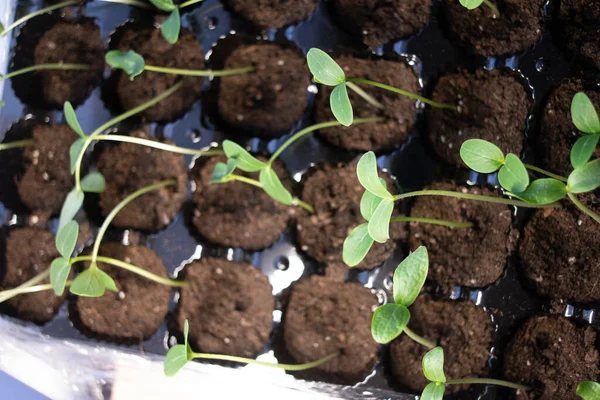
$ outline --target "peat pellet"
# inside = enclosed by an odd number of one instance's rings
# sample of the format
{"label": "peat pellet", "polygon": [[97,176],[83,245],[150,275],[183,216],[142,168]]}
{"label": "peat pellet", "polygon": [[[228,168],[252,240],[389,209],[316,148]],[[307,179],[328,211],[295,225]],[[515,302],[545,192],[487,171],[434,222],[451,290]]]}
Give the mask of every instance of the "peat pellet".
{"label": "peat pellet", "polygon": [[495,70],[491,71],[479,70],[474,73],[463,71],[442,76],[435,86],[432,97],[435,101],[458,106],[458,111],[429,107],[426,116],[428,142],[436,155],[445,162],[457,166],[464,166],[460,156],[460,149],[465,140],[472,139],[482,139],[493,143],[506,153],[521,154],[531,101],[523,85],[514,76]]}
{"label": "peat pellet", "polygon": [[262,0],[259,2],[249,2],[245,0],[224,0],[225,5],[242,18],[261,28],[280,28],[303,20],[310,16],[315,10],[319,4],[319,0]]}
{"label": "peat pellet", "polygon": [[[106,291],[102,297],[88,297],[78,296],[73,298],[71,305],[76,327],[87,335],[111,340],[131,342],[139,342],[150,338],[159,328],[166,316],[171,296],[171,288],[120,268],[99,262],[98,267],[114,279],[119,292]],[[99,255],[112,258],[132,264],[161,277],[168,278],[166,269],[160,257],[154,251],[142,246],[126,246],[116,243],[101,244]]]}
{"label": "peat pellet", "polygon": [[310,83],[310,75],[304,58],[299,51],[273,44],[256,44],[239,47],[225,60],[225,69],[231,69],[255,66],[254,72],[220,78],[218,97],[218,113],[225,123],[241,131],[268,138],[280,136],[290,131],[302,117],[307,107],[307,90]]}
{"label": "peat pellet", "polygon": [[[336,146],[351,150],[372,151],[391,149],[398,147],[406,141],[413,127],[416,111],[416,101],[407,97],[368,85],[358,84],[364,91],[386,107],[383,111],[370,104],[352,90],[348,91],[353,108],[355,118],[385,117],[385,122],[354,125],[350,127],[334,127],[321,130],[318,134],[328,142]],[[411,66],[403,62],[391,61],[380,59],[364,59],[346,56],[335,58],[348,78],[362,78],[393,86],[414,93],[419,91],[418,79]],[[316,116],[317,122],[336,121],[330,107],[330,96],[332,88],[319,84],[319,92],[316,99]]]}
{"label": "peat pellet", "polygon": [[555,316],[535,316],[528,320],[520,327],[507,347],[504,358],[504,375],[507,380],[528,385],[536,385],[536,390],[529,392],[520,392],[519,399],[542,400],[580,400],[575,391],[581,381],[597,381],[600,371],[598,367],[600,358],[596,346],[597,332],[591,327],[579,327],[574,323],[563,317]]}
{"label": "peat pellet", "polygon": [[[488,365],[493,338],[494,329],[491,318],[485,310],[468,301],[436,301],[425,295],[421,295],[410,308],[411,316],[409,327],[418,334],[436,343],[444,349],[445,357],[444,371],[448,379],[455,379],[479,377],[487,377]],[[395,382],[406,386],[415,391],[421,391],[429,383],[423,374],[421,365],[423,357],[427,352],[427,348],[411,339],[405,333],[390,344],[390,371]],[[456,385],[450,385],[445,388],[449,393],[464,390],[466,386]]]}
{"label": "peat pellet", "polygon": [[600,30],[600,3],[592,1],[582,0],[562,0],[558,9],[558,13],[556,22],[557,34],[557,41],[564,48],[570,56],[574,56],[576,60],[585,66],[600,69],[600,44],[597,39],[598,33]]}
{"label": "peat pellet", "polygon": [[371,336],[370,325],[373,313],[378,304],[376,297],[370,290],[357,283],[333,281],[325,277],[313,276],[295,283],[292,287],[290,298],[284,315],[283,328],[283,338],[287,352],[298,363],[305,363],[318,360],[341,350],[341,355],[315,368],[322,379],[347,384],[359,383],[372,369],[377,360],[378,345]]}
{"label": "peat pellet", "polygon": [[183,271],[183,278],[190,284],[179,291],[181,295],[175,315],[177,326],[182,329],[187,318],[190,328],[190,344],[195,351],[230,355],[253,358],[262,351],[268,340],[271,332],[274,307],[274,299],[271,286],[266,277],[260,270],[249,264],[232,262],[214,258],[205,258],[187,265]]}
{"label": "peat pellet", "polygon": [[[472,228],[453,228],[423,223],[410,223],[408,242],[411,250],[415,250],[420,246],[426,246],[429,254],[430,266],[428,278],[437,282],[447,289],[455,285],[461,285],[469,287],[482,287],[494,283],[502,276],[507,259],[514,247],[511,223],[513,213],[507,205],[437,196],[423,196],[416,199],[410,213],[411,217],[431,218],[454,222],[469,222],[473,224]],[[499,194],[486,188],[462,186],[452,182],[436,182],[426,189],[443,190],[489,196],[498,196]]]}

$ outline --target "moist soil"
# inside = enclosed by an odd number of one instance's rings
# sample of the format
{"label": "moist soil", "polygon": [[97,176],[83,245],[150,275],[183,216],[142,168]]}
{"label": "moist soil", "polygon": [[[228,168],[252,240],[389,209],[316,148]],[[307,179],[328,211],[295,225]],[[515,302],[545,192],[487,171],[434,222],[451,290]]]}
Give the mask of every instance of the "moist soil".
{"label": "moist soil", "polygon": [[[27,227],[11,229],[7,236],[3,238],[1,246],[6,246],[0,252],[4,256],[0,258],[0,290],[11,289],[33,278],[48,268],[53,260],[59,256],[56,248],[54,235],[43,229]],[[52,320],[58,311],[66,296],[56,296],[52,290],[28,294],[22,294],[12,298],[6,302],[7,312],[21,319],[27,320],[41,325]],[[39,284],[50,283],[49,277]]]}
{"label": "moist soil", "polygon": [[600,44],[597,39],[600,32],[600,4],[596,2],[583,0],[563,0],[557,5],[556,38],[560,46],[564,48],[570,57],[575,57],[579,62],[596,69],[600,69]]}
{"label": "moist soil", "polygon": [[[334,127],[321,130],[318,134],[328,142],[336,146],[350,150],[367,151],[376,151],[397,148],[407,140],[415,122],[416,106],[415,100],[381,89],[366,85],[360,84],[361,89],[376,99],[385,106],[385,110],[380,110],[376,108],[354,92],[348,89],[348,93],[353,107],[355,118],[386,117],[386,122],[374,124],[362,124],[349,127]],[[391,61],[380,59],[376,60],[364,59],[346,56],[336,58],[337,63],[344,69],[347,78],[362,78],[393,86],[416,94],[419,89],[418,79],[411,66],[403,62]],[[316,116],[317,122],[336,121],[330,108],[330,95],[333,88],[319,84],[319,92],[316,98]]]}
{"label": "moist soil", "polygon": [[[542,115],[540,131],[535,140],[537,163],[540,167],[567,177],[573,169],[570,160],[570,152],[577,139],[586,134],[579,131],[573,123],[571,113],[571,103],[576,93],[584,91],[592,101],[596,109],[600,109],[600,92],[592,81],[588,84],[576,79],[570,79],[564,81],[554,89],[548,98]],[[600,157],[600,150],[596,149],[592,159]]]}
{"label": "moist soil", "polygon": [[319,4],[319,0],[262,0],[258,2],[249,2],[246,0],[224,0],[225,5],[242,18],[263,29],[270,28],[281,28],[305,19],[313,13]]}
{"label": "moist soil", "polygon": [[[305,180],[301,199],[315,208],[314,215],[304,211],[299,215],[297,223],[297,235],[300,246],[307,254],[322,264],[343,263],[342,256],[343,242],[355,227],[365,222],[360,212],[360,201],[364,191],[356,175],[356,161],[346,165],[342,164],[335,166],[325,164],[313,169]],[[391,254],[396,247],[398,242],[406,238],[406,226],[402,223],[392,223],[390,231],[391,239],[382,244],[375,242],[364,261],[356,267],[362,269],[372,269],[382,264]],[[381,177],[387,178],[389,188],[393,188],[395,183],[382,172]]]}
{"label": "moist soil", "polygon": [[371,371],[377,360],[378,345],[372,338],[370,328],[372,314],[378,303],[374,294],[368,289],[357,283],[349,282],[336,282],[324,277],[312,276],[299,281],[292,286],[289,302],[284,315],[283,328],[283,339],[286,350],[296,363],[303,363],[315,361],[338,351],[343,352],[339,356],[315,368],[312,372],[319,374],[319,379],[346,384],[354,384],[360,382]]}
{"label": "moist soil", "polygon": [[[112,224],[117,227],[124,228],[131,228],[146,231],[157,231],[167,226],[180,210],[187,193],[188,175],[183,155],[131,143],[107,144],[97,160],[97,169],[105,176],[107,183],[106,190],[100,194],[100,205],[103,216],[107,216],[122,200],[137,190],[162,181],[175,180],[175,185],[152,191],[136,199],[120,211],[115,218]],[[131,136],[155,140],[150,137],[146,130],[141,129],[132,132]],[[162,142],[172,144],[167,139]]]}
{"label": "moist soil", "polygon": [[432,0],[332,0],[330,6],[334,17],[340,26],[349,32],[358,36],[362,36],[364,44],[373,49],[385,44],[407,38],[416,34],[427,24],[432,12]]}
{"label": "moist soil", "polygon": [[534,46],[542,36],[545,0],[491,0],[500,12],[500,17],[495,16],[494,12],[484,4],[473,10],[469,10],[454,0],[442,0],[442,18],[452,40],[459,43],[476,53],[487,57],[509,55],[521,53]]}
{"label": "moist soil", "polygon": [[186,266],[183,271],[183,278],[191,284],[181,289],[181,295],[175,315],[177,329],[181,332],[186,319],[190,321],[190,343],[194,351],[230,355],[253,358],[262,351],[269,339],[272,328],[272,317],[275,301],[267,277],[257,268],[249,264],[230,262],[226,260],[213,258],[204,258]]}
{"label": "moist soil", "polygon": [[[421,223],[410,223],[408,242],[411,250],[415,250],[420,246],[426,246],[429,253],[430,269],[428,278],[438,282],[444,289],[451,289],[456,284],[471,287],[482,287],[492,284],[502,276],[508,257],[514,248],[516,232],[512,231],[512,211],[508,206],[477,201],[437,196],[421,196],[416,199],[411,210],[411,217],[420,217],[440,219],[455,222],[472,222],[473,228],[453,228]],[[425,189],[444,190],[498,197],[497,193],[486,188],[461,186],[453,182],[438,182]]]}
{"label": "moist soil", "polygon": [[[469,301],[435,301],[426,295],[421,295],[410,308],[411,316],[409,327],[418,334],[430,340],[437,342],[439,346],[443,347],[445,354],[444,370],[448,379],[456,379],[488,376],[488,361],[493,342],[494,328],[491,318],[485,310]],[[429,383],[423,374],[421,365],[423,357],[427,352],[427,348],[403,334],[389,345],[389,361],[391,377],[396,383],[403,385],[416,392],[420,392]],[[466,390],[469,386],[461,385],[448,385],[445,390],[450,393]]]}
{"label": "moist soil", "polygon": [[522,325],[506,348],[504,364],[504,373],[507,380],[537,386],[536,390],[526,393],[520,392],[518,399],[553,400],[576,400],[581,399],[576,394],[577,385],[583,381],[597,381],[600,371],[598,367],[599,355],[595,345],[598,333],[591,327],[579,327],[567,319],[561,316],[537,316],[530,319]]}
{"label": "moist soil", "polygon": [[[167,314],[171,295],[171,288],[167,286],[156,283],[131,272],[99,262],[98,267],[113,278],[119,291],[118,293],[107,290],[103,296],[94,298],[79,296],[72,297],[70,315],[77,328],[87,335],[93,337],[105,338],[122,342],[138,342],[148,339],[159,329]],[[150,249],[142,246],[126,246],[116,243],[108,243],[101,245],[99,254],[132,264],[164,278],[168,278],[167,271],[160,257]],[[90,266],[87,262],[86,268]]]}
{"label": "moist soil", "polygon": [[460,154],[460,149],[464,141],[471,139],[482,139],[493,143],[506,153],[510,152],[520,155],[523,148],[528,115],[531,105],[529,96],[523,85],[512,75],[496,70],[491,71],[481,70],[471,73],[464,70],[457,73],[448,74],[441,77],[435,86],[432,97],[436,102],[458,105],[458,111],[429,107],[426,116],[428,128],[428,141],[436,156],[451,165],[464,166]]}
{"label": "moist soil", "polygon": [[[303,116],[306,109],[307,90],[310,83],[310,75],[303,55],[295,48],[284,48],[275,44],[256,44],[242,46],[233,51],[225,61],[224,68],[229,69],[253,66],[257,69],[253,72],[220,78],[217,104],[220,117],[229,126],[242,132],[256,135],[266,138],[277,137],[291,130]],[[243,1],[244,5],[255,7],[254,3],[247,3]]]}
{"label": "moist soil", "polygon": [[[196,185],[193,200],[195,207],[193,213],[193,225],[204,238],[218,245],[229,247],[237,247],[247,250],[256,251],[268,247],[277,241],[286,228],[289,219],[296,211],[296,207],[283,205],[270,197],[262,189],[246,183],[235,181],[219,184],[210,183],[210,179],[216,164],[220,162],[226,162],[226,156],[216,156],[206,160],[200,160],[197,165],[193,174]],[[273,167],[278,176],[287,188],[291,189],[291,179],[282,163],[274,162]],[[257,179],[256,173],[249,174],[237,169],[236,174]],[[262,156],[257,158],[266,161]]]}
{"label": "moist soil", "polygon": [[[144,71],[132,81],[123,71],[118,71],[118,82],[116,90],[122,106],[125,110],[130,110],[152,99],[172,87],[179,82],[183,80],[183,87],[167,99],[144,111],[140,114],[144,120],[155,122],[170,122],[183,115],[201,95],[203,81],[203,77],[183,77],[176,75]],[[150,65],[168,68],[202,70],[204,66],[204,58],[201,46],[193,34],[186,29],[182,29],[178,40],[173,46],[163,37],[160,29],[152,27],[127,28],[118,43],[117,49],[123,51],[133,50],[144,57],[146,65]]]}

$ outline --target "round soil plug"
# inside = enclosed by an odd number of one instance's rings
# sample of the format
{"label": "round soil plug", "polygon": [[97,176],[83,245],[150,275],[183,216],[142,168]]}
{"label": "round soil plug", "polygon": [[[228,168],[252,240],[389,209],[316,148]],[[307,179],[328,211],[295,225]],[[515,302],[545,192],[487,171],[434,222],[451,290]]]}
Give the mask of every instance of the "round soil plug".
{"label": "round soil plug", "polygon": [[[410,308],[411,316],[409,327],[418,334],[430,340],[438,343],[445,351],[445,361],[444,370],[448,379],[456,379],[476,377],[488,377],[488,362],[493,339],[494,328],[490,317],[485,310],[468,301],[434,301],[428,296],[422,294]],[[423,374],[421,365],[422,360],[428,349],[403,334],[390,344],[390,365],[392,377],[400,384],[404,385],[415,391],[421,391],[429,383]],[[445,390],[450,393],[466,390],[469,386],[461,385],[448,385]]]}
{"label": "round soil plug", "polygon": [[261,28],[281,28],[305,19],[313,13],[319,4],[319,0],[262,0],[259,2],[250,2],[246,0],[224,0],[225,5],[241,17]]}
{"label": "round soil plug", "polygon": [[[370,104],[352,90],[348,92],[353,108],[355,118],[385,117],[386,121],[382,123],[373,123],[356,125],[349,127],[337,127],[324,129],[319,132],[320,136],[332,144],[349,150],[368,151],[375,151],[392,149],[401,146],[407,139],[415,121],[416,107],[415,100],[382,89],[360,84],[362,89],[386,107],[383,111]],[[344,56],[336,59],[348,78],[359,78],[366,79],[389,85],[414,93],[419,91],[418,79],[411,66],[402,62],[389,61],[380,59],[374,60]],[[316,99],[316,116],[317,122],[323,122],[336,121],[330,107],[330,95],[333,88],[319,84],[319,92]]]}
{"label": "round soil plug", "polygon": [[559,5],[558,17],[556,23],[558,39],[557,40],[562,47],[566,48],[567,53],[586,65],[596,69],[600,69],[600,43],[598,40],[598,35],[600,31],[600,3],[595,1],[581,0],[562,0]]}
{"label": "round soil plug", "polygon": [[267,277],[258,269],[249,264],[232,262],[213,258],[205,258],[187,265],[183,271],[183,278],[191,284],[181,289],[181,295],[175,315],[177,326],[182,329],[187,318],[190,326],[190,344],[195,351],[253,358],[262,351],[268,341],[272,328],[272,321],[275,301]]}
{"label": "round soil plug", "polygon": [[[429,251],[430,269],[428,278],[437,282],[445,288],[451,288],[456,284],[471,287],[482,287],[494,283],[502,276],[507,260],[514,246],[514,239],[512,234],[512,212],[508,206],[468,200],[437,196],[421,196],[416,199],[411,210],[411,217],[432,218],[455,222],[469,222],[473,224],[473,228],[452,228],[422,223],[410,223],[409,245],[412,250],[425,245]],[[490,196],[497,194],[485,188],[477,187],[459,186],[452,182],[439,182],[432,185],[426,189],[441,190]]]}
{"label": "round soil plug", "polygon": [[[98,267],[113,278],[118,289],[118,294],[107,290],[103,296],[94,298],[78,296],[73,298],[72,313],[76,323],[85,334],[118,341],[139,342],[150,338],[160,327],[166,316],[171,296],[171,287],[159,284],[131,272],[99,262]],[[163,278],[168,278],[166,269],[161,259],[151,250],[142,246],[126,246],[116,243],[108,243],[101,245],[99,254],[135,265]]]}
{"label": "round soil plug", "polygon": [[225,69],[241,68],[251,66],[256,67],[253,72],[220,78],[218,98],[218,111],[224,122],[241,131],[268,138],[277,137],[290,131],[302,117],[307,107],[307,91],[310,84],[310,75],[304,58],[299,51],[281,47],[274,44],[245,45],[235,50],[225,61]]}
{"label": "round soil plug", "polygon": [[370,326],[373,313],[378,304],[376,297],[370,290],[357,283],[337,282],[323,277],[313,276],[293,284],[283,323],[283,336],[287,352],[298,363],[305,363],[318,360],[338,351],[342,351],[340,355],[314,369],[319,375],[319,379],[338,383],[351,384],[359,382],[370,373],[377,360],[378,345],[371,336]]}
{"label": "round soil plug", "polygon": [[504,360],[504,373],[507,380],[542,388],[529,392],[519,392],[518,400],[582,400],[576,394],[577,385],[583,381],[597,381],[600,372],[598,365],[600,357],[595,346],[597,335],[596,331],[590,327],[577,327],[574,323],[563,317],[539,316],[530,319],[519,329],[506,350]]}
{"label": "round soil plug", "polygon": [[[175,180],[176,184],[147,193],[132,202],[119,212],[113,221],[113,225],[122,228],[131,228],[146,231],[157,231],[167,226],[173,219],[181,208],[187,192],[187,171],[183,155],[177,154],[132,143],[120,143],[116,145],[107,145],[100,155],[97,164],[98,170],[105,176],[107,183],[106,190],[100,194],[100,204],[103,216],[107,216],[117,204],[137,190],[162,181]],[[131,136],[150,139],[144,129],[131,132]]]}

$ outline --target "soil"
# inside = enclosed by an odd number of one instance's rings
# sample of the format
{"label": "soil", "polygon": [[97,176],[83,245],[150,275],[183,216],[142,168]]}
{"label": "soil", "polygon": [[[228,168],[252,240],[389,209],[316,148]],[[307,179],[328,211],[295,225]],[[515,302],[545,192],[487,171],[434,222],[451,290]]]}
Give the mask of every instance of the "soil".
{"label": "soil", "polygon": [[530,319],[519,329],[506,350],[504,364],[505,377],[511,381],[531,385],[542,386],[537,390],[526,393],[520,393],[519,399],[552,400],[558,399],[565,400],[575,400],[580,399],[576,394],[577,385],[584,380],[597,381],[600,372],[598,365],[600,357],[595,347],[597,332],[590,327],[581,328],[562,316],[538,316]]}
{"label": "soil", "polygon": [[376,297],[370,290],[357,283],[332,281],[323,277],[314,276],[301,280],[292,286],[289,302],[284,315],[283,328],[283,338],[287,352],[298,364],[315,361],[338,351],[343,352],[339,356],[315,368],[314,371],[319,372],[319,380],[326,380],[338,383],[353,384],[361,381],[372,369],[377,360],[378,345],[372,338],[370,328],[372,314],[378,304]]}
{"label": "soil", "polygon": [[[423,196],[416,199],[411,210],[411,216],[433,218],[456,222],[473,222],[473,228],[450,228],[436,225],[410,222],[409,249],[414,250],[420,246],[427,246],[430,263],[429,279],[436,281],[444,287],[450,289],[456,284],[471,287],[482,287],[492,284],[502,276],[508,257],[513,251],[515,239],[511,226],[512,220],[512,211],[508,206],[483,202],[437,196]],[[497,193],[486,188],[461,186],[453,182],[438,182],[425,189],[446,190],[497,197]]]}
{"label": "soil", "polygon": [[[274,44],[258,44],[239,47],[225,60],[225,69],[241,68],[253,65],[257,69],[249,73],[220,78],[218,93],[218,113],[225,123],[236,129],[266,138],[277,137],[291,130],[303,116],[307,106],[307,90],[310,83],[310,74],[303,56],[297,49],[284,48]],[[243,5],[256,5],[244,1]]]}
{"label": "soil", "polygon": [[[385,110],[379,110],[351,90],[347,91],[354,109],[354,118],[385,117],[385,123],[355,125],[350,127],[337,127],[324,129],[319,132],[320,136],[333,145],[351,150],[366,151],[375,151],[392,149],[400,146],[407,140],[415,122],[416,106],[415,100],[381,89],[366,85],[360,84],[361,89],[376,99],[385,106]],[[359,78],[371,80],[415,93],[419,92],[419,86],[417,77],[411,66],[403,62],[391,61],[381,59],[373,60],[344,56],[335,59],[344,70],[347,78]],[[336,121],[330,109],[330,95],[333,88],[322,85],[318,85],[319,92],[316,99],[316,116],[317,122]]]}
{"label": "soil", "polygon": [[450,36],[453,40],[486,57],[518,54],[524,52],[535,45],[542,36],[545,0],[493,0],[501,15],[497,17],[491,9],[484,4],[473,10],[468,10],[455,0],[443,0],[443,19]]}
{"label": "soil", "polygon": [[267,277],[257,268],[249,264],[232,262],[214,258],[204,258],[186,266],[183,271],[183,278],[191,284],[181,289],[181,295],[175,315],[177,326],[181,330],[187,318],[190,328],[189,342],[195,351],[253,358],[262,351],[268,341],[272,328],[272,317],[275,301]]}
{"label": "soil", "polygon": [[225,5],[233,10],[233,12],[261,28],[276,28],[278,29],[305,19],[313,13],[319,4],[319,0],[262,0],[258,2],[249,2],[245,0],[224,0]]}
{"label": "soil", "polygon": [[428,128],[428,141],[435,154],[444,161],[455,166],[464,166],[460,154],[460,149],[464,141],[476,138],[486,140],[493,143],[506,153],[510,152],[519,155],[523,149],[528,115],[532,103],[523,85],[511,75],[498,71],[477,70],[474,74],[464,71],[442,76],[437,83],[432,94],[433,101],[458,105],[458,111],[429,107],[426,116]]}
{"label": "soil", "polygon": [[[175,185],[152,191],[138,198],[129,204],[118,213],[112,224],[117,227],[130,228],[146,231],[157,231],[167,226],[180,210],[187,193],[187,187],[188,179],[186,166],[183,155],[130,143],[121,143],[114,145],[107,145],[98,158],[97,165],[99,171],[104,175],[107,182],[106,190],[100,194],[100,204],[103,216],[107,216],[122,200],[137,190],[162,181],[175,180]],[[149,136],[146,130],[141,129],[132,132],[131,136],[155,140]],[[173,143],[165,139],[165,143]]]}
{"label": "soil", "polygon": [[563,0],[558,7],[556,25],[558,32],[558,41],[561,46],[565,48],[570,57],[574,57],[579,61],[591,66],[596,69],[600,69],[600,44],[597,39],[600,32],[600,3],[583,0]]}
{"label": "soil", "polygon": [[[165,319],[168,309],[171,296],[171,288],[167,286],[156,283],[131,272],[99,262],[98,267],[113,278],[119,290],[118,294],[107,290],[104,296],[94,298],[77,296],[72,299],[70,314],[75,321],[75,325],[84,333],[90,336],[129,342],[138,342],[148,339],[157,331]],[[160,257],[150,249],[142,246],[126,246],[116,243],[107,243],[101,245],[99,254],[132,264],[164,278],[168,278],[167,271]]]}
{"label": "soil", "polygon": [[[411,316],[409,327],[418,334],[432,341],[437,341],[439,346],[443,347],[445,354],[444,370],[448,379],[455,379],[488,376],[488,360],[491,356],[490,351],[494,337],[494,328],[491,318],[485,310],[469,301],[435,301],[426,295],[421,295],[410,308]],[[428,349],[403,334],[389,345],[390,357],[390,371],[393,379],[415,391],[421,391],[429,383],[423,374],[421,366],[422,360]],[[448,385],[445,390],[449,393],[461,391],[468,388],[464,385]]]}
{"label": "soil", "polygon": [[[236,247],[254,251],[264,249],[277,241],[286,228],[291,215],[296,214],[296,207],[283,205],[270,197],[261,189],[246,183],[237,181],[220,184],[210,184],[210,178],[217,162],[226,162],[226,157],[219,156],[199,161],[193,174],[197,188],[193,196],[194,207],[193,224],[201,235],[208,240],[221,246]],[[291,180],[287,171],[281,162],[276,162],[273,166],[276,173],[287,188],[291,189]],[[236,174],[257,179],[256,173],[249,174],[237,169]],[[265,162],[265,158],[257,157]]]}
{"label": "soil", "polygon": [[362,36],[364,42],[369,48],[373,49],[385,44],[407,38],[416,34],[427,24],[432,12],[432,0],[333,0],[331,3],[332,13],[334,17],[342,27],[353,34]]}
{"label": "soil", "polygon": [[[355,227],[366,222],[360,214],[360,200],[365,190],[360,184],[356,175],[356,161],[346,165],[340,164],[336,166],[325,164],[311,171],[304,183],[302,196],[302,200],[314,207],[315,215],[304,211],[299,215],[297,225],[297,237],[302,250],[319,262],[324,264],[335,263],[343,263],[342,254],[343,242]],[[396,247],[398,242],[406,238],[406,226],[402,223],[392,223],[390,233],[391,239],[383,244],[375,243],[364,260],[357,268],[366,269],[372,269],[382,264],[390,255]],[[395,183],[388,177],[388,188],[393,188]],[[382,178],[387,176],[381,172]]]}
{"label": "soil", "polygon": [[[154,122],[170,122],[183,115],[201,95],[203,81],[203,77],[183,77],[176,75],[144,71],[132,81],[123,71],[118,71],[119,76],[117,91],[122,107],[126,110],[132,109],[148,101],[172,87],[180,81],[184,82],[182,88],[169,97],[167,101],[163,101],[139,114],[146,120]],[[173,45],[169,44],[163,37],[160,29],[154,28],[127,29],[119,41],[117,49],[123,51],[132,49],[144,57],[146,65],[150,65],[171,68],[200,70],[204,68],[204,59],[201,45],[196,39],[194,35],[186,29],[182,29],[178,41]]]}
{"label": "soil", "polygon": [[[2,245],[6,247],[0,251],[4,256],[0,258],[0,291],[13,288],[33,278],[48,268],[53,260],[59,256],[55,246],[55,237],[48,231],[37,228],[24,227],[11,229]],[[35,293],[18,295],[7,301],[9,314],[13,314],[19,318],[40,324],[44,324],[52,320],[66,297],[66,293],[58,298],[52,290]],[[50,283],[49,277],[39,284]]]}
{"label": "soil", "polygon": [[66,124],[37,125],[33,130],[32,138],[36,144],[24,148],[23,153],[24,174],[17,180],[17,189],[22,202],[33,212],[49,216],[58,214],[67,195],[74,185],[74,179],[70,171],[69,149],[71,144],[80,137]]}
{"label": "soil", "polygon": [[[547,100],[541,121],[540,133],[536,137],[536,149],[537,162],[540,167],[565,176],[569,175],[573,168],[570,162],[570,152],[577,139],[585,134],[577,130],[573,123],[570,109],[572,100],[576,93],[584,91],[595,105],[596,109],[600,110],[600,92],[593,83],[588,84],[576,79],[570,79],[564,81],[554,89]],[[596,149],[592,159],[600,157],[600,150]]]}

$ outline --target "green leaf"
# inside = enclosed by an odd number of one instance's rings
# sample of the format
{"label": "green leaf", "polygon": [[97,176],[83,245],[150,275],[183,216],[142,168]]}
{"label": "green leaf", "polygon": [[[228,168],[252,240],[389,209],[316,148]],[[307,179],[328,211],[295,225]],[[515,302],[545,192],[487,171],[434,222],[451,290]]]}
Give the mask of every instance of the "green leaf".
{"label": "green leaf", "polygon": [[331,110],[334,116],[338,122],[347,127],[351,125],[353,121],[353,110],[348,96],[346,84],[342,83],[334,88],[330,96],[330,104]]}
{"label": "green leaf", "polygon": [[389,199],[383,199],[373,214],[371,219],[368,224],[368,230],[369,234],[374,241],[381,243],[385,243],[389,238],[389,226],[394,207],[394,201]]}
{"label": "green leaf", "polygon": [[141,55],[132,50],[125,52],[114,50],[107,53],[105,59],[107,64],[114,68],[123,70],[130,78],[132,80],[143,72],[145,68],[145,60]]}
{"label": "green leaf", "polygon": [[504,155],[501,149],[495,145],[487,141],[479,139],[468,139],[462,145],[460,151],[460,155],[464,163],[473,170],[480,173],[492,173],[498,170],[504,163]]}
{"label": "green leaf", "polygon": [[83,192],[102,193],[106,188],[106,182],[104,176],[99,172],[91,172],[82,179],[81,184],[81,188]]}
{"label": "green leaf", "polygon": [[174,10],[176,7],[172,0],[150,0],[151,3],[156,7],[161,10],[169,12]]}
{"label": "green leaf", "polygon": [[260,171],[259,180],[267,194],[277,201],[285,205],[293,205],[293,198],[290,192],[285,188],[272,168],[265,168]]}
{"label": "green leaf", "polygon": [[561,181],[551,178],[546,178],[533,181],[524,192],[515,195],[515,197],[532,204],[549,204],[557,201],[565,197],[567,193],[566,185]]}
{"label": "green leaf", "polygon": [[220,162],[216,164],[210,179],[210,183],[220,183],[224,182],[224,178],[228,176],[233,173],[235,169],[238,161],[234,158],[229,158],[225,164]]}
{"label": "green leaf", "polygon": [[54,260],[53,261],[50,266],[50,280],[54,291],[57,296],[61,296],[63,295],[67,280],[69,276],[71,268],[71,265],[68,259],[62,257]]}
{"label": "green leaf", "polygon": [[172,45],[176,43],[179,37],[181,26],[181,22],[179,9],[175,8],[171,13],[167,19],[162,23],[161,27],[161,31],[164,38]]}
{"label": "green leaf", "polygon": [[187,349],[185,345],[175,345],[169,349],[165,357],[163,368],[165,375],[169,377],[176,375],[188,362],[187,353]]}
{"label": "green leaf", "polygon": [[393,200],[394,198],[391,194],[381,182],[378,173],[377,162],[375,154],[371,151],[361,157],[357,165],[357,172],[358,180],[365,189],[379,197]]}
{"label": "green leaf", "polygon": [[74,109],[68,101],[64,103],[64,112],[67,123],[71,129],[77,133],[80,137],[85,138],[86,136],[81,127],[77,119]]}
{"label": "green leaf", "polygon": [[584,400],[600,400],[600,384],[596,382],[588,381],[584,381],[579,384],[575,393],[579,396]]}
{"label": "green leaf", "polygon": [[345,82],[346,78],[343,69],[325,52],[317,48],[311,48],[307,54],[307,61],[309,69],[317,82],[329,86],[337,86],[340,84]]}
{"label": "green leaf", "polygon": [[600,134],[600,122],[598,115],[592,102],[585,93],[580,92],[575,95],[572,101],[571,108],[571,112],[572,120],[577,129],[588,134]]}
{"label": "green leaf", "polygon": [[483,0],[460,0],[461,5],[470,10],[472,10],[479,7],[483,2]]}
{"label": "green leaf", "polygon": [[69,222],[73,220],[75,216],[80,209],[83,203],[84,199],[84,194],[82,191],[78,191],[75,187],[68,194],[61,210],[59,221],[59,231]]}
{"label": "green leaf", "polygon": [[236,143],[228,140],[223,141],[223,150],[228,158],[232,158],[236,159],[237,167],[241,170],[247,172],[255,172],[267,167],[267,164],[257,159],[253,156],[246,150],[242,147]]}
{"label": "green leaf", "polygon": [[446,378],[444,372],[444,353],[442,347],[436,347],[431,350],[423,357],[422,364],[423,373],[427,379],[433,382],[446,383]]}
{"label": "green leaf", "polygon": [[595,150],[597,145],[600,138],[600,134],[589,134],[591,135],[586,135],[579,138],[574,145],[571,151],[570,157],[571,163],[574,169],[580,168],[584,166],[590,159]]}
{"label": "green leaf", "polygon": [[568,178],[567,187],[571,193],[583,193],[592,191],[599,187],[600,187],[600,159],[596,159],[588,163],[584,166],[573,171]]}
{"label": "green leaf", "polygon": [[353,267],[361,263],[368,253],[374,242],[368,232],[368,224],[364,223],[354,228],[350,234],[345,240],[343,246],[343,260],[348,266]]}
{"label": "green leaf", "polygon": [[[360,210],[361,214],[365,220],[369,221],[375,211],[382,200],[382,198],[375,195],[369,191],[365,191],[361,199],[360,206]],[[386,187],[386,184],[385,180],[380,178],[380,180],[383,186]]]}
{"label": "green leaf", "polygon": [[77,222],[72,220],[59,230],[55,241],[57,250],[64,258],[69,259],[72,255],[76,246],[79,233],[79,226]]}
{"label": "green leaf", "polygon": [[402,334],[410,319],[410,312],[406,307],[394,304],[386,304],[377,308],[372,319],[371,328],[372,336],[377,343],[386,344],[390,342]]}
{"label": "green leaf", "polygon": [[445,390],[445,384],[437,382],[431,382],[425,388],[421,395],[420,400],[442,400]]}
{"label": "green leaf", "polygon": [[428,272],[429,264],[427,248],[421,245],[417,250],[412,253],[399,264],[395,271],[393,279],[393,294],[396,304],[408,307],[412,305],[418,296],[425,282]]}
{"label": "green leaf", "polygon": [[77,162],[82,151],[85,143],[85,139],[81,138],[80,138],[71,144],[69,152],[70,158],[70,168],[71,174],[74,174],[76,169]]}
{"label": "green leaf", "polygon": [[518,194],[526,190],[530,182],[527,170],[521,160],[515,154],[508,154],[506,157],[505,163],[500,169],[498,176],[498,180],[502,187],[510,192]]}
{"label": "green leaf", "polygon": [[73,282],[70,289],[71,293],[81,296],[90,297],[99,297],[104,295],[106,289],[110,290],[114,292],[118,292],[118,290],[113,279],[103,271],[96,267],[91,267],[78,275]]}

